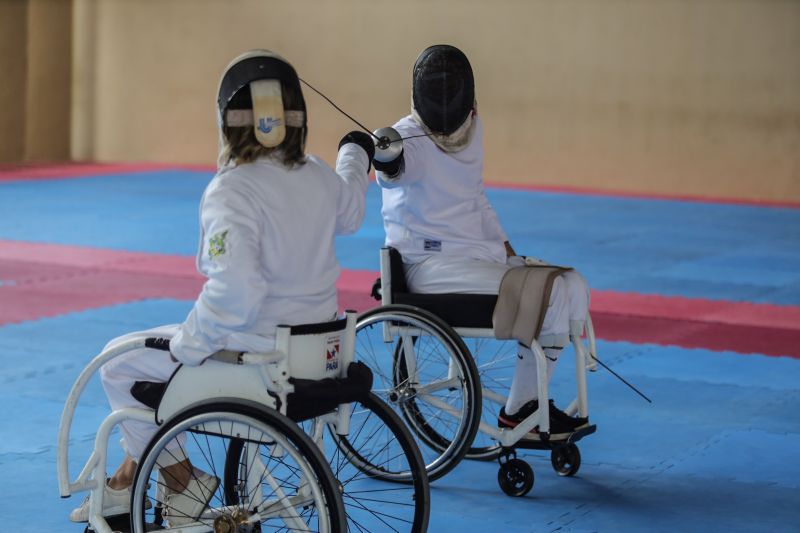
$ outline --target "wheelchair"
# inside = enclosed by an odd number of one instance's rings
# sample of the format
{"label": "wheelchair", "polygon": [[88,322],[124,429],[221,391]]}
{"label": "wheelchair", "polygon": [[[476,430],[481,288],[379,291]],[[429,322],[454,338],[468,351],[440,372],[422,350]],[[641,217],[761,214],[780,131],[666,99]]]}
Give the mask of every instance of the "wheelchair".
{"label": "wheelchair", "polygon": [[[381,250],[380,278],[373,290],[373,296],[383,305],[359,316],[356,337],[356,357],[370,367],[376,378],[375,390],[407,423],[422,453],[430,481],[436,480],[449,472],[464,458],[499,461],[498,484],[510,496],[524,496],[534,485],[534,473],[529,464],[516,457],[516,449],[536,449],[549,451],[553,469],[559,476],[573,476],[580,469],[581,457],[577,442],[597,430],[594,424],[576,430],[565,440],[550,440],[548,408],[538,410],[512,429],[498,429],[496,416],[505,404],[517,356],[517,342],[495,339],[491,316],[498,296],[467,294],[421,294],[408,292],[401,256],[395,249],[387,247]],[[565,409],[566,414],[588,417],[587,371],[596,369],[596,344],[591,319],[588,315],[584,324],[571,324],[570,338],[575,351],[576,396]],[[531,347],[537,362],[539,405],[548,406],[548,389],[545,354],[535,340]],[[539,441],[520,439],[538,426]]]}
{"label": "wheelchair", "polygon": [[[169,351],[169,340],[143,335],[110,347],[89,362],[72,387],[63,412],[58,434],[57,469],[61,497],[89,490],[89,523],[85,531],[108,533],[118,529],[138,533],[157,530],[189,532],[246,533],[274,530],[335,532],[354,531],[426,531],[430,512],[430,496],[425,465],[410,433],[398,415],[371,391],[372,375],[368,368],[353,361],[356,314],[349,311],[344,319],[325,323],[278,327],[274,352],[250,353],[221,350],[197,367],[180,366],[166,384],[144,383],[134,396],[150,408],[126,408],[114,411],[102,421],[94,439],[94,448],[79,475],[72,481],[68,469],[71,425],[79,399],[95,372],[105,363],[131,350],[145,347]],[[108,441],[114,428],[123,420],[136,420],[160,426],[138,463],[131,494],[131,515],[102,517]],[[175,456],[190,458],[193,477],[205,471],[220,481],[201,513],[173,524],[166,515],[167,488],[160,466],[175,463]]]}

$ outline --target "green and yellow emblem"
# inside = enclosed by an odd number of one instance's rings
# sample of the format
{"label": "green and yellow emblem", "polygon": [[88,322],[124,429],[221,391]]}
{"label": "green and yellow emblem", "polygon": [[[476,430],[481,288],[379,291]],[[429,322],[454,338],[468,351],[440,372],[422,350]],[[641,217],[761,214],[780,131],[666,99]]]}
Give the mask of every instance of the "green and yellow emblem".
{"label": "green and yellow emblem", "polygon": [[226,254],[226,239],[228,232],[226,229],[226,231],[218,233],[213,236],[209,239],[209,258],[213,260],[222,255]]}

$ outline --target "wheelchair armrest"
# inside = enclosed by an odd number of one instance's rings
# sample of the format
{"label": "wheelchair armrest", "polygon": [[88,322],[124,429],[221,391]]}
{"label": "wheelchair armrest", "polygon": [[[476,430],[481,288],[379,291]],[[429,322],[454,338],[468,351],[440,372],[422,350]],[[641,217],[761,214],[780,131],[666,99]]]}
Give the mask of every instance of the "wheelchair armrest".
{"label": "wheelchair armrest", "polygon": [[[275,351],[267,353],[250,353],[246,352],[223,349],[210,355],[209,358],[220,362],[232,364],[264,364],[279,361],[283,355],[282,353]],[[166,338],[161,338],[151,337],[145,339],[144,343],[145,347],[163,351],[170,351],[170,339]]]}

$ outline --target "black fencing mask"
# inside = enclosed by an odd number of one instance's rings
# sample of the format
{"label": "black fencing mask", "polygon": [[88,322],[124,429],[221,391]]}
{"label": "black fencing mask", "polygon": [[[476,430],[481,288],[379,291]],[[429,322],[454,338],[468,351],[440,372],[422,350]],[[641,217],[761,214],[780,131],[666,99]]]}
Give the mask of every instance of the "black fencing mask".
{"label": "black fencing mask", "polygon": [[467,57],[458,49],[449,45],[434,45],[424,50],[416,60],[413,71],[413,104],[416,112],[428,129],[437,134],[448,135],[457,130],[465,121],[473,108],[475,97],[473,72]]}

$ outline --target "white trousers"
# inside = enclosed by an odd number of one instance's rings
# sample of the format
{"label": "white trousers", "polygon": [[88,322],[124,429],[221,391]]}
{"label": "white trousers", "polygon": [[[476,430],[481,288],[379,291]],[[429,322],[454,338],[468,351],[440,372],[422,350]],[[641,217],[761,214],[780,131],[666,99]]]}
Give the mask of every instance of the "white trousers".
{"label": "white trousers", "polygon": [[[180,364],[172,361],[169,352],[146,348],[140,348],[126,353],[106,363],[100,370],[101,380],[112,410],[129,407],[146,408],[132,396],[130,390],[136,381],[167,382]],[[124,450],[137,462],[147,446],[158,430],[158,426],[135,420],[126,420],[120,424]],[[105,350],[123,342],[139,338],[153,337],[172,338],[178,330],[179,325],[175,324],[132,333],[116,338],[107,344]],[[170,463],[179,461],[185,458],[181,452],[179,442],[174,441],[167,446],[171,460],[159,460],[162,466],[166,466]]]}
{"label": "white trousers", "polygon": [[[512,257],[505,263],[441,256],[432,256],[420,263],[406,265],[406,278],[411,292],[433,293],[497,294],[504,274],[511,268],[523,265],[525,261],[520,257]],[[589,287],[583,277],[575,271],[568,271],[554,280],[547,309],[538,339],[547,357],[547,381],[551,378],[562,347],[569,343],[570,321],[585,321],[589,311]],[[515,414],[527,402],[538,398],[538,372],[535,359],[530,349],[520,346],[514,374],[505,407],[506,414]]]}
{"label": "white trousers", "polygon": [[[511,257],[504,263],[435,255],[419,263],[405,265],[406,277],[411,292],[438,294],[443,293],[492,294],[498,294],[501,281],[508,269],[525,264],[520,256]],[[575,271],[569,271],[557,277],[553,284],[547,309],[540,334],[540,339],[544,337],[555,338],[560,346],[564,346],[568,341],[570,320],[585,320],[589,310],[589,287],[583,277]]]}

